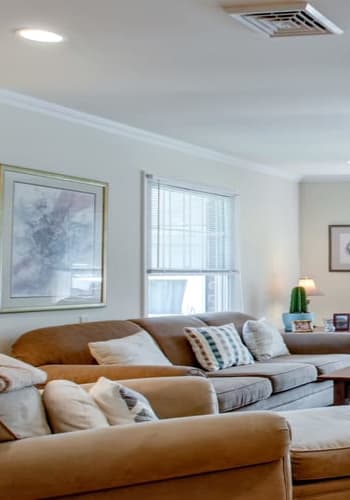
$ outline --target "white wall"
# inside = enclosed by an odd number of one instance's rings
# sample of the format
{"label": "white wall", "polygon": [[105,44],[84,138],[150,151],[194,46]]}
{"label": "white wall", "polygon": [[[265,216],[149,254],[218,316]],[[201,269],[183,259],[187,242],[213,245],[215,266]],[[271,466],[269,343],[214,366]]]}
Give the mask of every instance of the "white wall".
{"label": "white wall", "polygon": [[139,316],[141,304],[141,170],[177,179],[231,189],[241,195],[241,253],[245,307],[246,311],[258,316],[264,315],[280,324],[280,313],[287,308],[290,287],[295,283],[299,270],[298,247],[298,187],[296,183],[199,158],[159,146],[148,144],[33,112],[0,104],[0,162],[20,166],[106,181],[110,183],[107,284],[107,308],[80,311],[76,310],[10,314],[0,315],[0,351],[7,351],[14,339],[27,330],[42,326],[76,322],[82,313],[90,320],[109,319],[122,319]]}
{"label": "white wall", "polygon": [[309,182],[300,184],[300,233],[301,255],[301,272],[314,278],[318,287],[323,291],[324,296],[311,298],[311,305],[310,309],[316,313],[318,324],[322,324],[324,318],[331,317],[336,312],[350,312],[350,272],[328,272],[328,225],[341,224],[350,224],[350,182],[341,182],[313,183]]}

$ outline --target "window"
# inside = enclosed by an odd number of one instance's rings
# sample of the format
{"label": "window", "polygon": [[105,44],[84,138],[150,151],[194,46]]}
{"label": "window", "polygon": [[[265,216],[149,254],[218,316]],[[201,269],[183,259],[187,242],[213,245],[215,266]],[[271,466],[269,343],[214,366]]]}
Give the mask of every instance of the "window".
{"label": "window", "polygon": [[146,175],[147,206],[146,235],[146,313],[150,316],[172,314],[192,314],[204,312],[223,311],[241,308],[240,275],[237,268],[237,241],[235,225],[238,196],[213,192],[206,189],[188,186]]}

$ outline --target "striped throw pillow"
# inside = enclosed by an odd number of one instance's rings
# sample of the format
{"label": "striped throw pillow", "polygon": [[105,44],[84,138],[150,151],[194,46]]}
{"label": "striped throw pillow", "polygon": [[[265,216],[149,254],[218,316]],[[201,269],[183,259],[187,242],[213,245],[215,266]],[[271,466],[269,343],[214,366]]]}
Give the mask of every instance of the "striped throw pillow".
{"label": "striped throw pillow", "polygon": [[231,366],[253,364],[254,360],[248,349],[244,345],[233,323],[227,325],[211,327],[201,327],[197,328],[189,327],[184,328],[185,334],[200,365],[207,371],[217,371]]}

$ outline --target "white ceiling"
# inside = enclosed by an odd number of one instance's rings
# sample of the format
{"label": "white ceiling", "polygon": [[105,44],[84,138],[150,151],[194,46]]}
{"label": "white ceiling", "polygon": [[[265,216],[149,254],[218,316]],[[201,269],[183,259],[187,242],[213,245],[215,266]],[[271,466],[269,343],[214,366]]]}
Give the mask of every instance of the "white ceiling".
{"label": "white ceiling", "polygon": [[[344,30],[344,35],[270,39],[249,30],[225,14],[221,6],[249,3],[241,0],[0,0],[0,39],[1,87],[198,145],[298,176],[350,174],[350,114],[350,0],[311,0],[314,6]],[[14,29],[22,27],[35,27],[53,30],[66,36],[66,42],[58,45],[42,45],[22,40],[14,34]]]}

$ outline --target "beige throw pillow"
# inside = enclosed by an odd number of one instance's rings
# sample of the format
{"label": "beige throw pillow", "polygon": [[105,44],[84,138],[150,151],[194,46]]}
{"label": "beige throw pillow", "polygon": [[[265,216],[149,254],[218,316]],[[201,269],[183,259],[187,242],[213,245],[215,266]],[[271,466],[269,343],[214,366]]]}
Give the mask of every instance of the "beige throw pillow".
{"label": "beige throw pillow", "polygon": [[43,395],[43,399],[52,430],[56,433],[69,432],[97,428],[109,427],[108,421],[90,394],[77,384],[67,380],[54,380],[46,384]]}
{"label": "beige throw pillow", "polygon": [[250,351],[256,360],[263,361],[276,357],[290,354],[281,334],[278,329],[263,319],[257,321],[253,320],[249,320],[245,322],[242,333],[244,341]]}
{"label": "beige throw pillow", "polygon": [[158,420],[148,400],[141,394],[136,391],[126,387],[119,383],[108,379],[104,377],[100,377],[98,381],[90,389],[90,393],[93,398],[104,414],[111,425],[118,425],[154,421]]}
{"label": "beige throw pillow", "polygon": [[14,358],[0,353],[0,393],[7,392],[20,389],[38,384],[44,384],[47,378],[46,372]]}
{"label": "beige throw pillow", "polygon": [[16,439],[20,439],[51,434],[51,431],[48,425],[40,393],[35,387],[27,387],[25,388],[0,394],[0,442]]}
{"label": "beige throw pillow", "polygon": [[91,354],[96,360],[98,364],[105,365],[111,364],[126,365],[172,365],[162,352],[151,336],[146,332],[142,330],[140,332],[118,339],[113,339],[108,341],[92,342],[88,344]]}

